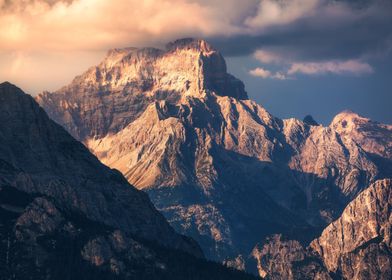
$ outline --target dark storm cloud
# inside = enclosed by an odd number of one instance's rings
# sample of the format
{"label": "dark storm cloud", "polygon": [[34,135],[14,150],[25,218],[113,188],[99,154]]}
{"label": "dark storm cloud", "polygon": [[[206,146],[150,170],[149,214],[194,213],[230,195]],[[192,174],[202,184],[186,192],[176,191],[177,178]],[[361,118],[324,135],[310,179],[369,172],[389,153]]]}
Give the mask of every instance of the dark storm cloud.
{"label": "dark storm cloud", "polygon": [[225,36],[215,36],[208,39],[227,56],[234,56],[249,55],[259,49],[266,49],[271,50],[281,55],[304,61],[311,60],[345,59],[364,58],[376,55],[384,54],[391,49],[392,41],[392,1],[360,1],[347,5],[350,9],[346,8],[345,13],[332,15],[324,15],[321,9],[312,16],[308,17],[304,16],[287,25],[267,27],[259,33],[247,34],[241,34],[229,37]]}

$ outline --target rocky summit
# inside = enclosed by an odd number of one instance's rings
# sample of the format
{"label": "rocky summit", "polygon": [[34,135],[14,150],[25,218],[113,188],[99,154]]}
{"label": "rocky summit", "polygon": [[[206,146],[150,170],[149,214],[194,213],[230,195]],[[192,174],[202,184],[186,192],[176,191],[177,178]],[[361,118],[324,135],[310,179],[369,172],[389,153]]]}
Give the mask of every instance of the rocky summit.
{"label": "rocky summit", "polygon": [[226,65],[222,56],[207,43],[201,40],[184,39],[168,44],[166,51],[152,48],[139,49],[135,48],[117,49],[110,50],[105,58],[98,66],[90,68],[87,72],[75,78],[70,85],[64,87],[54,95],[48,92],[39,95],[37,101],[44,106],[51,118],[65,126],[77,139],[85,141],[92,138],[103,137],[110,133],[119,132],[143,113],[150,104],[156,101],[164,100],[174,104],[180,104],[188,97],[205,97],[208,91],[213,91],[221,95],[227,95],[241,99],[247,99],[243,83],[226,72]]}
{"label": "rocky summit", "polygon": [[0,88],[0,263],[0,279],[178,279],[252,279],[253,277],[204,260],[203,254],[196,242],[175,232],[160,213],[155,208],[145,193],[136,189],[117,171],[104,166],[84,145],[77,141],[59,125],[52,121],[31,96],[25,94],[18,88],[8,83],[1,83]]}
{"label": "rocky summit", "polygon": [[[168,44],[165,49],[131,48],[110,50],[102,62],[74,79],[71,84],[55,92],[43,92],[36,99],[53,120],[62,125],[75,137],[82,142],[105,164],[120,171],[136,188],[146,191],[155,205],[176,230],[197,240],[207,257],[239,268],[258,271],[250,256],[256,245],[268,238],[277,242],[285,242],[273,234],[280,234],[289,240],[299,240],[287,245],[302,250],[329,224],[340,217],[345,207],[372,183],[379,179],[392,178],[392,126],[378,123],[348,111],[337,115],[328,127],[320,125],[310,116],[303,120],[277,118],[248,98],[242,82],[227,73],[225,61],[219,52],[203,40],[184,39]],[[330,267],[313,263],[320,275],[331,275]]]}

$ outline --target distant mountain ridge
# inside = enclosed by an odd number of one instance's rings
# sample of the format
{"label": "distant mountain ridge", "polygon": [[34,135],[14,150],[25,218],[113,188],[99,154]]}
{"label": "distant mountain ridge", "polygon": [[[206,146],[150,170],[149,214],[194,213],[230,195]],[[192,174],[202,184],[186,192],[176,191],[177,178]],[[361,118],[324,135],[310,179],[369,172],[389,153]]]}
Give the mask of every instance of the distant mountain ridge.
{"label": "distant mountain ridge", "polygon": [[309,243],[327,225],[338,218],[348,203],[377,179],[392,178],[392,126],[377,123],[351,112],[344,112],[336,116],[328,127],[318,125],[313,120],[280,119],[273,116],[261,106],[248,99],[242,82],[227,73],[224,58],[204,40],[183,39],[168,45],[167,50],[130,48],[111,51],[102,63],[79,76],[69,85],[53,93],[46,92],[38,96],[37,100],[50,116],[83,142],[104,163],[121,171],[131,184],[147,192],[155,205],[177,230],[196,239],[208,257],[218,260],[247,258],[256,244],[270,234],[282,233]]}

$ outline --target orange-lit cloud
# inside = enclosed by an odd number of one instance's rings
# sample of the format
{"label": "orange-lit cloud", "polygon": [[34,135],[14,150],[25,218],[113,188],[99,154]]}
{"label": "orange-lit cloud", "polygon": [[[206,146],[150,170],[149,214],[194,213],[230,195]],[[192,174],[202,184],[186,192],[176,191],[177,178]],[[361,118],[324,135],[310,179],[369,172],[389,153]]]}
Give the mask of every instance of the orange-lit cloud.
{"label": "orange-lit cloud", "polygon": [[[0,0],[0,80],[6,80],[27,86],[33,92],[45,89],[53,90],[69,81],[74,76],[101,59],[107,50],[114,47],[141,46],[162,46],[169,41],[183,37],[200,37],[222,42],[219,47],[228,53],[249,55],[258,49],[263,49],[254,55],[260,62],[282,64],[287,63],[288,54],[291,59],[290,63],[296,62],[343,61],[359,61],[369,49],[374,50],[376,46],[382,48],[389,39],[390,30],[377,27],[389,22],[391,5],[384,7],[384,0],[376,0],[373,4],[358,8],[352,7],[351,1],[313,0],[122,0]],[[371,22],[370,33],[357,32],[357,26]],[[285,76],[272,73],[269,77],[282,80]],[[341,53],[346,56],[345,48],[350,48],[350,57],[341,58]],[[301,65],[303,70],[310,65]],[[265,49],[263,45],[268,45],[270,49]]]}
{"label": "orange-lit cloud", "polygon": [[368,8],[355,11],[344,1],[318,0],[245,0],[240,1],[232,0],[110,0],[0,0],[0,51],[31,50],[54,50],[58,51],[71,50],[100,50],[113,47],[155,45],[185,36],[203,37],[265,34],[271,27],[289,27],[296,22],[312,19],[312,24],[316,26],[339,24],[355,21],[374,13],[379,17],[380,8]]}
{"label": "orange-lit cloud", "polygon": [[269,70],[259,67],[249,71],[249,74],[253,76],[258,77],[265,79],[271,79],[284,80],[288,79],[284,73],[280,72],[276,72],[274,73]]}
{"label": "orange-lit cloud", "polygon": [[14,1],[6,7],[3,0],[3,8],[0,13],[0,25],[7,28],[0,28],[0,50],[6,51],[23,50],[54,50],[58,51],[71,50],[94,50],[105,49],[116,46],[134,45],[138,46],[155,44],[183,36],[208,36],[216,34],[231,34],[242,30],[229,22],[230,18],[211,7],[193,1],[179,0],[115,0],[111,1],[103,0],[48,1],[41,0],[31,1]]}
{"label": "orange-lit cloud", "polygon": [[74,76],[101,59],[107,50],[115,47],[138,46],[160,46],[171,40],[186,36],[204,37],[216,34],[229,34],[240,31],[228,21],[238,15],[233,12],[231,18],[228,17],[229,13],[223,14],[219,12],[218,5],[207,6],[193,1],[179,0],[147,0],[143,1],[135,0],[80,0],[68,1],[20,0],[10,1],[0,0],[0,58],[0,79],[16,83],[35,93],[44,89],[54,90],[70,80]]}

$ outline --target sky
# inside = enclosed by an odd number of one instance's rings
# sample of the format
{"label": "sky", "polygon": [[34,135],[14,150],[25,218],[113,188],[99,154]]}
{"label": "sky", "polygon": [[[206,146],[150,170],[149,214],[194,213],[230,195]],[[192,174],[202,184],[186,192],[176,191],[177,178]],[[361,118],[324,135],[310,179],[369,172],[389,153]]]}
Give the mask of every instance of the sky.
{"label": "sky", "polygon": [[284,118],[294,117],[302,118],[309,113],[322,124],[328,124],[335,114],[348,109],[381,122],[392,124],[392,0],[384,0],[186,0],[0,0],[0,80],[7,80],[18,85],[27,92],[34,95],[44,90],[55,90],[69,83],[73,77],[83,72],[89,67],[98,63],[109,49],[133,46],[138,47],[148,46],[163,47],[166,43],[179,38],[190,37],[205,39],[222,52],[227,62],[229,72],[242,80],[250,97],[262,105],[274,115]]}

